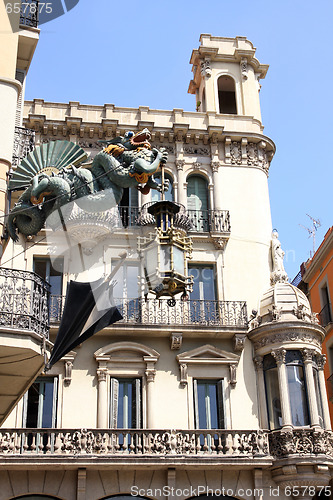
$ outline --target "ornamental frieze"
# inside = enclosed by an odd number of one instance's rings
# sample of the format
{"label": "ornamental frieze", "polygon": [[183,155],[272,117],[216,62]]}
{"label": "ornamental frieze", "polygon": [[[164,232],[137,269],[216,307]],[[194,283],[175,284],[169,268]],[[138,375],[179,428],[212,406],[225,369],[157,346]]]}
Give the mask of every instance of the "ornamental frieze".
{"label": "ornamental frieze", "polygon": [[274,344],[279,344],[283,342],[306,342],[311,344],[320,349],[321,347],[321,343],[317,335],[303,332],[289,331],[291,332],[277,333],[273,335],[267,335],[258,341],[254,342],[254,349],[257,350],[266,346]]}
{"label": "ornamental frieze", "polygon": [[271,158],[269,154],[266,150],[267,144],[263,141],[258,143],[250,142],[245,138],[240,141],[232,141],[230,137],[227,137],[225,141],[225,163],[228,164],[242,166],[252,166],[260,168],[268,175],[269,169],[269,163]]}

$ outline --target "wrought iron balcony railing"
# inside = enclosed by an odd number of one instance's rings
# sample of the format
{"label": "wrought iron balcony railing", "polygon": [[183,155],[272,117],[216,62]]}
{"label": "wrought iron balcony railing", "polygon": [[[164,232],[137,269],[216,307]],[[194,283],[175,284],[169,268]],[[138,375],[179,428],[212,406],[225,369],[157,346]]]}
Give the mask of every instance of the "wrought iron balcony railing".
{"label": "wrought iron balcony railing", "polygon": [[13,150],[12,163],[12,167],[18,166],[24,157],[30,152],[34,149],[35,141],[35,130],[28,129],[21,127],[15,127],[14,141]]}
{"label": "wrought iron balcony railing", "polygon": [[[246,302],[240,301],[190,300],[184,302],[177,298],[175,307],[170,307],[165,299],[149,299],[139,298],[137,299],[128,300],[114,299],[124,318],[116,324],[143,325],[194,326],[196,325],[206,327],[224,326],[245,328],[247,325],[247,311]],[[55,323],[60,322],[65,299],[65,296],[50,296],[50,322]]]}
{"label": "wrought iron balcony railing", "polygon": [[37,0],[25,0],[21,3],[20,18],[20,25],[37,28],[38,26],[39,1]]}
{"label": "wrought iron balcony railing", "polygon": [[0,454],[7,455],[28,455],[35,454],[60,456],[61,455],[83,455],[116,456],[128,457],[129,455],[150,456],[180,455],[217,457],[222,460],[223,457],[250,458],[269,456],[268,441],[268,433],[260,430],[163,430],[117,429],[34,429],[0,429]]}
{"label": "wrought iron balcony railing", "polygon": [[[182,204],[176,203],[179,207],[179,211],[176,215],[175,220],[175,224],[183,227],[191,232],[225,233],[230,233],[231,229],[230,222],[230,214],[228,210],[187,210]],[[139,225],[154,225],[155,223],[154,217],[148,212],[149,207],[155,203],[151,202],[144,205],[140,211],[139,217],[138,221]]]}
{"label": "wrought iron balcony railing", "polygon": [[229,233],[231,229],[230,224],[230,214],[228,210],[187,210],[187,214],[192,224],[190,231],[197,232],[224,233]]}
{"label": "wrought iron balcony railing", "polygon": [[49,285],[41,278],[33,272],[23,271],[4,268],[0,268],[0,328],[6,328],[32,331],[48,338],[49,329],[48,314],[48,305]]}
{"label": "wrought iron balcony railing", "polygon": [[325,327],[326,326],[330,323],[332,322],[332,308],[330,303],[327,303],[323,308],[318,315],[319,323],[320,321],[321,326]]}

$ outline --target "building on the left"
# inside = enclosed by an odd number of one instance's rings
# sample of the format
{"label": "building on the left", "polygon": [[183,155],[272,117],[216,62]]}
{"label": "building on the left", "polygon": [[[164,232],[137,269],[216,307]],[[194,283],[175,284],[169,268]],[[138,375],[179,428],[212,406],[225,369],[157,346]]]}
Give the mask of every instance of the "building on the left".
{"label": "building on the left", "polygon": [[[48,341],[47,284],[34,273],[23,270],[13,270],[3,261],[0,270],[0,339],[1,361],[0,384],[0,425],[44,367],[44,354],[48,349]],[[6,244],[5,225],[5,216],[11,203],[7,193],[7,183],[13,168],[34,146],[34,132],[22,127],[22,112],[26,77],[39,39],[38,18],[37,12],[38,2],[30,0],[28,9],[25,2],[19,10],[19,3],[8,2],[0,4],[0,117],[0,227],[1,237],[0,257]]]}

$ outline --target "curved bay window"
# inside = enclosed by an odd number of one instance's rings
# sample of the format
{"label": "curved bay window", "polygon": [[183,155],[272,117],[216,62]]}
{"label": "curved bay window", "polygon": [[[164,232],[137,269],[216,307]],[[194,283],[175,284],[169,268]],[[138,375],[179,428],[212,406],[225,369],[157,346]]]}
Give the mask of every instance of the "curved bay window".
{"label": "curved bay window", "polygon": [[282,418],[280,397],[279,388],[278,378],[277,367],[275,360],[272,355],[265,355],[263,365],[265,382],[266,394],[267,407],[268,413],[269,425],[271,430],[279,428],[282,426]]}
{"label": "curved bay window", "polygon": [[223,75],[218,78],[217,86],[218,84],[219,113],[224,114],[237,114],[236,97],[235,87],[235,83],[234,79],[227,75]]}

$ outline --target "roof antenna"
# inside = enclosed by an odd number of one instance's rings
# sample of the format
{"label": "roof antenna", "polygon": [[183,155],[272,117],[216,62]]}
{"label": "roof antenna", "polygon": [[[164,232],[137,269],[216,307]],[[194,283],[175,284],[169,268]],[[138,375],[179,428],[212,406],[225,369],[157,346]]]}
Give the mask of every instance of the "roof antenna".
{"label": "roof antenna", "polygon": [[305,225],[300,224],[298,224],[306,230],[307,230],[309,234],[309,238],[312,237],[313,239],[313,255],[311,255],[311,250],[310,253],[310,258],[312,258],[315,252],[315,236],[316,232],[321,225],[321,223],[319,219],[315,219],[311,216],[309,214],[305,214],[311,219],[312,223],[312,227],[310,228],[303,226]]}

